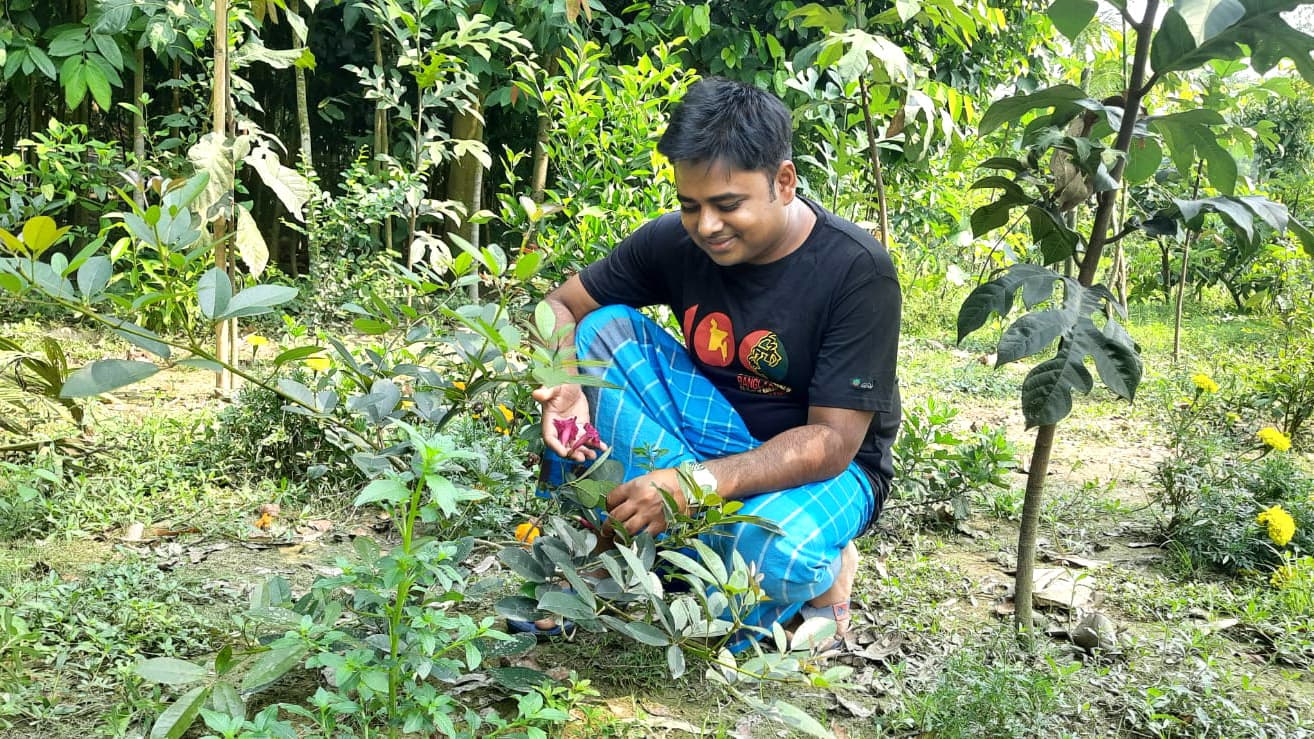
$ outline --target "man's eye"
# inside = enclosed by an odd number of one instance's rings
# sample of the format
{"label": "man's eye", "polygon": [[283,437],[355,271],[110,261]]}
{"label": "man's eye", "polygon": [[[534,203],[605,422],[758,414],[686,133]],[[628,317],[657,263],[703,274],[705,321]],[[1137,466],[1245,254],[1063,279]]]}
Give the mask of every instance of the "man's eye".
{"label": "man's eye", "polygon": [[732,203],[719,206],[718,209],[722,212],[730,212],[738,209],[741,203],[737,201],[737,202]]}
{"label": "man's eye", "polygon": [[681,205],[679,210],[683,213],[690,214],[698,212],[698,207],[694,205]]}

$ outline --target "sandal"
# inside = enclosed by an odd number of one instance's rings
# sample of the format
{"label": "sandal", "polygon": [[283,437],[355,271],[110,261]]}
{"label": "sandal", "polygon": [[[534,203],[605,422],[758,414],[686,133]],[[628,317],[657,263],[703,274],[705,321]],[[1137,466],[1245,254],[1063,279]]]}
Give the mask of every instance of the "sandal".
{"label": "sandal", "polygon": [[849,624],[851,620],[851,608],[849,600],[825,606],[813,606],[805,604],[797,613],[802,623],[814,618],[821,618],[834,621],[836,625],[836,633],[827,640],[812,646],[813,655],[821,655],[841,649],[845,645]]}
{"label": "sandal", "polygon": [[508,633],[523,633],[530,634],[538,638],[543,638],[547,639],[573,636],[575,629],[574,623],[567,619],[549,628],[542,627],[533,621],[506,619]]}

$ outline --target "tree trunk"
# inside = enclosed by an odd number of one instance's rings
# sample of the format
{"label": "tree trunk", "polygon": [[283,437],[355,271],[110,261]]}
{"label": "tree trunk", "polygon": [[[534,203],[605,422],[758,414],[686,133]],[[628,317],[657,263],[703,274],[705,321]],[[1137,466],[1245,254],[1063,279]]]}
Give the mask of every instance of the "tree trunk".
{"label": "tree trunk", "polygon": [[[181,64],[178,58],[173,59],[172,79],[175,83],[172,88],[171,101],[171,112],[176,115],[181,113],[181,106],[180,85],[178,84],[181,80]],[[175,138],[181,138],[181,129],[176,126],[171,127],[171,136]]]}
{"label": "tree trunk", "polygon": [[878,205],[878,218],[880,226],[880,244],[888,250],[889,242],[888,238],[889,230],[888,210],[877,136],[870,110],[870,99],[865,78],[860,76],[859,81],[862,109],[868,141],[874,186],[876,190]]}
{"label": "tree trunk", "polygon": [[[222,141],[228,138],[230,110],[228,43],[228,0],[214,0],[214,77],[212,95],[212,130]],[[214,221],[213,229],[215,265],[226,273],[231,281],[233,275],[233,266],[227,239],[229,224],[228,213],[223,213]],[[220,363],[234,365],[236,360],[235,348],[237,328],[235,319],[216,323],[216,357]],[[223,369],[216,374],[216,391],[226,395],[234,391],[234,377],[229,370]]]}
{"label": "tree trunk", "polygon": [[1029,469],[1019,533],[1014,599],[1016,628],[1022,632],[1029,632],[1033,626],[1033,603],[1034,567],[1039,518],[1043,504],[1044,486],[1056,433],[1057,425],[1049,424],[1038,428]]}
{"label": "tree trunk", "polygon": [[[462,203],[466,209],[467,217],[457,224],[447,224],[446,233],[459,235],[477,249],[479,245],[479,225],[468,218],[480,209],[483,174],[483,164],[472,154],[468,153],[451,161],[447,182],[447,199]],[[452,139],[457,140],[483,140],[484,126],[479,106],[459,111],[454,117],[452,125]],[[470,287],[471,299],[478,299],[477,286],[472,283]]]}
{"label": "tree trunk", "polygon": [[[1190,250],[1197,235],[1197,231],[1188,231],[1183,247],[1182,263],[1176,293],[1173,350],[1172,354],[1174,363],[1180,361],[1181,335],[1185,287],[1188,276],[1188,270]],[[1203,158],[1197,162],[1192,194],[1192,200],[1199,198],[1199,190],[1201,183],[1204,162]]]}
{"label": "tree trunk", "polygon": [[[141,185],[144,185],[144,163],[146,158],[145,145],[145,113],[143,100],[145,85],[145,49],[138,48],[135,54],[135,60],[136,68],[133,80],[133,103],[137,111],[133,116],[133,150],[135,159],[134,166]],[[140,207],[145,207],[144,190],[140,187],[136,190],[135,199]]]}
{"label": "tree trunk", "polygon": [[547,149],[547,145],[551,127],[550,112],[544,111],[539,114],[535,146],[533,155],[532,190],[532,199],[537,203],[542,203],[544,199],[549,161]]}
{"label": "tree trunk", "polygon": [[[389,151],[388,122],[386,110],[376,104],[374,127],[374,165],[373,170],[376,176],[382,173],[385,159]],[[382,35],[376,27],[373,31],[373,42],[375,63],[379,69],[383,69],[384,60]],[[391,217],[385,217],[381,225],[386,253],[394,254],[393,244],[392,225]],[[373,241],[377,242],[378,227],[372,227]]]}
{"label": "tree trunk", "polygon": [[[300,154],[304,165],[307,170],[313,170],[313,155],[305,69],[298,65],[293,65],[294,72],[297,116],[300,135]],[[292,50],[300,52],[305,49],[308,39],[297,38]],[[300,6],[300,0],[289,0],[289,12],[299,14]]]}

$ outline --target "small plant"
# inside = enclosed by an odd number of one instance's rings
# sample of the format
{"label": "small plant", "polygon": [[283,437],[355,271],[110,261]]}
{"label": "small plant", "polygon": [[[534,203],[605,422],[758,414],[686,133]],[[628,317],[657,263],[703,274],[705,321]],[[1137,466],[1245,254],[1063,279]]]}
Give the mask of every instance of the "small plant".
{"label": "small plant", "polygon": [[1006,490],[1010,487],[1005,475],[1017,465],[1014,448],[999,429],[984,428],[972,431],[968,436],[959,436],[951,429],[959,411],[929,396],[923,404],[906,410],[901,432],[893,447],[896,464],[895,497],[903,506],[915,507],[928,515],[933,504],[946,504],[954,520],[970,519],[972,497],[991,487]]}

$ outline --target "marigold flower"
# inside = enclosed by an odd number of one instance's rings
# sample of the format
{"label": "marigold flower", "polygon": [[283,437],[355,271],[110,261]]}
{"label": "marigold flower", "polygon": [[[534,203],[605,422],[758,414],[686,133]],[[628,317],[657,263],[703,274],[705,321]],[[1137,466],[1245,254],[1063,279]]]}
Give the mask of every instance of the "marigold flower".
{"label": "marigold flower", "polygon": [[497,409],[501,412],[505,419],[509,423],[513,419],[514,415],[513,411],[503,404],[498,404]]}
{"label": "marigold flower", "polygon": [[269,339],[261,335],[252,333],[246,337],[246,341],[250,346],[257,347],[269,344]]}
{"label": "marigold flower", "polygon": [[1283,452],[1288,451],[1291,447],[1291,441],[1289,437],[1273,426],[1269,426],[1261,429],[1256,434],[1259,440],[1265,445],[1277,451]]}
{"label": "marigold flower", "polygon": [[1197,389],[1205,393],[1217,393],[1221,387],[1210,377],[1203,373],[1197,373],[1192,376],[1192,381]]}
{"label": "marigold flower", "polygon": [[1262,525],[1266,525],[1268,536],[1277,547],[1286,546],[1294,536],[1296,529],[1296,525],[1293,517],[1279,505],[1275,505],[1258,514],[1256,521]]}
{"label": "marigold flower", "polygon": [[322,356],[313,356],[305,359],[304,364],[315,372],[325,372],[331,367],[332,363],[328,357]]}
{"label": "marigold flower", "polygon": [[462,381],[455,381],[451,384],[457,389],[463,391],[466,389],[466,383]]}
{"label": "marigold flower", "polygon": [[531,544],[541,533],[540,529],[531,522],[525,522],[518,525],[515,530],[515,539],[526,544]]}

